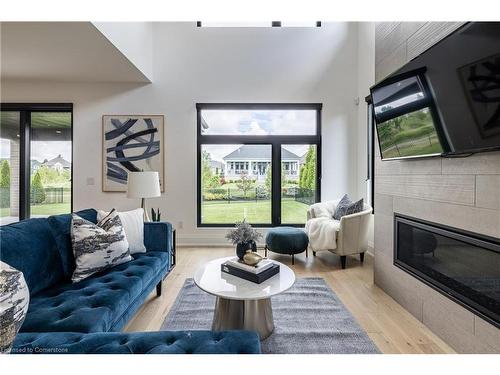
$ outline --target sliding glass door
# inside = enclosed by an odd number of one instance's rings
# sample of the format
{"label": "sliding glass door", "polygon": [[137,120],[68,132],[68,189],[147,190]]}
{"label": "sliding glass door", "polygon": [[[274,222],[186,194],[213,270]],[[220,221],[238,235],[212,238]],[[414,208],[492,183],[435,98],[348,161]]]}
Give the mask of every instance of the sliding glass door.
{"label": "sliding glass door", "polygon": [[71,181],[72,167],[71,112],[31,112],[30,152],[30,209],[31,217],[45,216],[71,212]]}
{"label": "sliding glass door", "polygon": [[0,114],[0,224],[4,224],[17,221],[19,220],[20,173],[20,151],[21,141],[20,137],[21,131],[21,113],[18,111],[1,111]]}
{"label": "sliding glass door", "polygon": [[1,127],[0,131],[1,159],[0,171],[1,175],[0,184],[0,223],[4,224],[32,217],[43,217],[72,211],[72,104],[1,104]]}

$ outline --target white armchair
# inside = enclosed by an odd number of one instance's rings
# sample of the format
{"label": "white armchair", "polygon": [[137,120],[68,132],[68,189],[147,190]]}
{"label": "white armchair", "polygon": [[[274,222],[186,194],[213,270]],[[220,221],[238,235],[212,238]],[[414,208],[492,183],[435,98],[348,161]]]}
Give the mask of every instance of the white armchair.
{"label": "white armchair", "polygon": [[[337,230],[335,242],[327,248],[316,249],[311,247],[311,240],[309,243],[309,247],[313,252],[314,257],[317,251],[327,250],[341,257],[341,261],[342,269],[345,269],[346,263],[346,256],[351,255],[360,254],[360,261],[364,262],[364,254],[368,248],[368,239],[370,224],[372,209],[370,206],[365,204],[362,212],[344,216],[338,221],[330,218]],[[334,212],[339,200],[326,202],[329,211]],[[315,218],[314,211],[310,206],[307,212],[307,220]]]}

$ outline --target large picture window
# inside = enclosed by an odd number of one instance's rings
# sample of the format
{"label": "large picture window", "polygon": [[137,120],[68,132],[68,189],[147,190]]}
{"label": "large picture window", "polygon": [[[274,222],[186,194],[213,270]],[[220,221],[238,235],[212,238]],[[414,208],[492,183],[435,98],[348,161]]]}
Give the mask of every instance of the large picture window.
{"label": "large picture window", "polygon": [[43,217],[63,213],[69,213],[72,209],[72,104],[26,104],[2,103],[0,114],[0,221],[1,225],[33,217]]}
{"label": "large picture window", "polygon": [[321,104],[197,104],[198,142],[198,226],[229,226],[244,219],[255,226],[304,225],[308,206],[320,200],[321,130]]}

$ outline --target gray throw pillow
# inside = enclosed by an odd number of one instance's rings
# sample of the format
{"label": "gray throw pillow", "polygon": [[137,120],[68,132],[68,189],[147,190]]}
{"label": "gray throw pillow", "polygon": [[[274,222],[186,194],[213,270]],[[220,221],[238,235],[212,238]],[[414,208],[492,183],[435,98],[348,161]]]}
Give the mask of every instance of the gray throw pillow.
{"label": "gray throw pillow", "polygon": [[76,267],[72,277],[72,282],[78,282],[88,277],[93,274],[101,271],[132,260],[129,249],[129,245],[118,213],[113,209],[110,213],[96,224],[90,222],[73,213],[72,216],[71,234],[74,257],[75,257]]}
{"label": "gray throw pillow", "polygon": [[342,216],[350,215],[356,213],[363,211],[364,202],[363,198],[355,202],[352,201],[346,193],[339,202],[335,210],[333,218],[336,220],[340,220]]}

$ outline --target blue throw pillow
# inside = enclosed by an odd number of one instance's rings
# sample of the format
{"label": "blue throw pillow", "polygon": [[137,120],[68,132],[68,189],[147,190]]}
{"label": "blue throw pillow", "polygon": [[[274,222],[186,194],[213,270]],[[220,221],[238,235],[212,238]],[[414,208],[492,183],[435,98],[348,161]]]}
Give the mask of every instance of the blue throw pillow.
{"label": "blue throw pillow", "polygon": [[350,215],[356,213],[363,211],[364,202],[363,198],[355,202],[352,201],[346,193],[339,202],[335,210],[333,217],[336,220],[340,220],[342,216]]}
{"label": "blue throw pillow", "polygon": [[[48,220],[52,234],[56,242],[57,248],[61,257],[64,275],[66,279],[70,279],[75,269],[75,261],[72,249],[71,236],[71,226],[72,214],[62,214],[60,215],[49,216]],[[93,209],[86,209],[75,213],[79,216],[93,223],[97,223],[97,211]]]}

